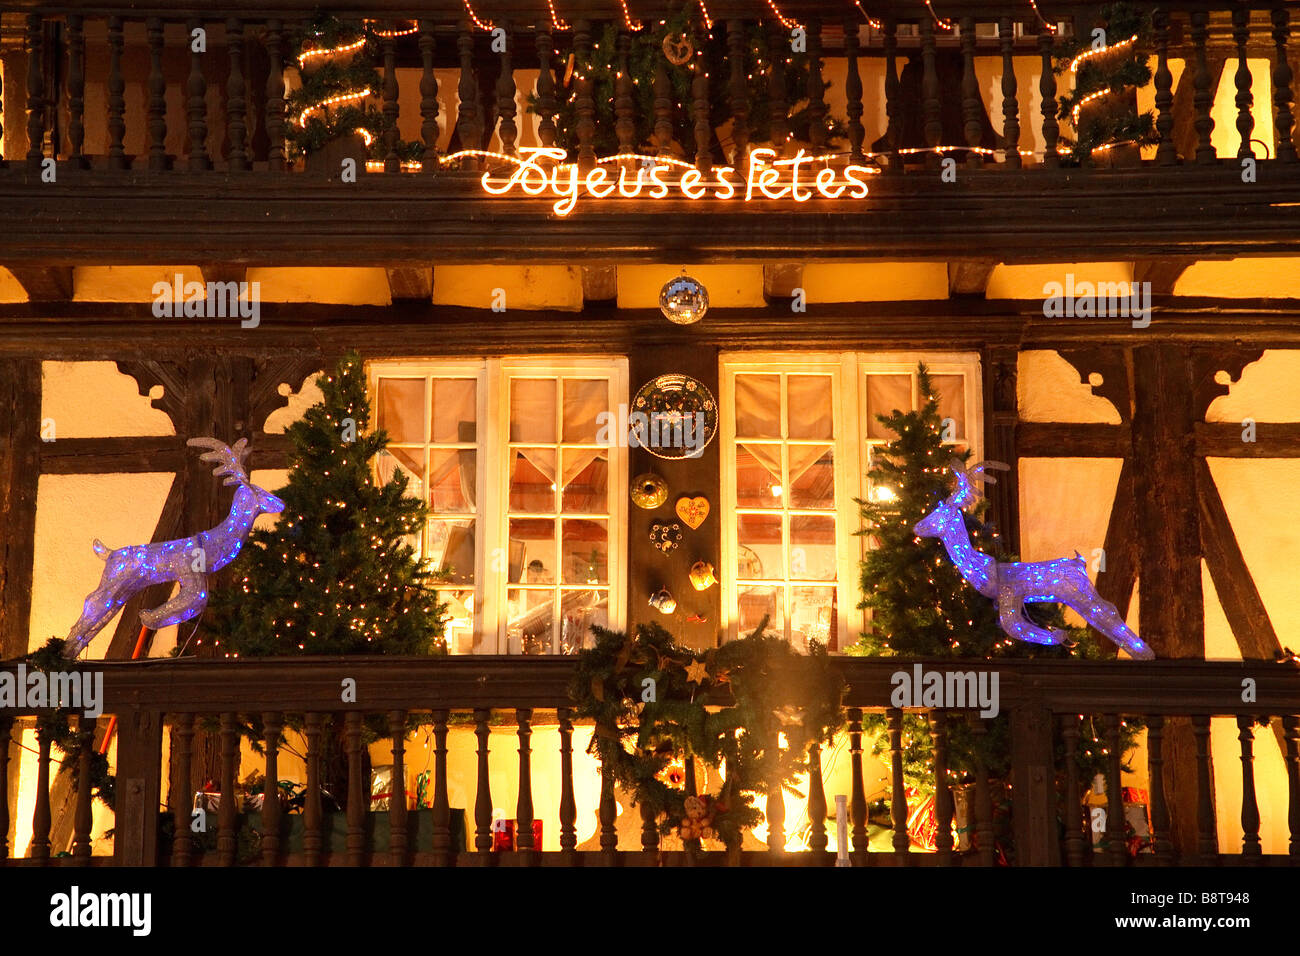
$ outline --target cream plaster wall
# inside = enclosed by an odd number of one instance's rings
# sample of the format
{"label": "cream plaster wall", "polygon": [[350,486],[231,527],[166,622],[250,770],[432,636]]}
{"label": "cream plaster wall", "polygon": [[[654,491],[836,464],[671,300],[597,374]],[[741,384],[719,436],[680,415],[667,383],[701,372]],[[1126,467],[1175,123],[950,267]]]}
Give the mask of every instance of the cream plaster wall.
{"label": "cream plaster wall", "polygon": [[1047,283],[1054,282],[1065,285],[1068,275],[1072,274],[1076,285],[1082,282],[1130,282],[1133,277],[1133,264],[1129,262],[1089,262],[1085,263],[1049,263],[1029,265],[997,264],[990,275],[986,291],[986,299],[1042,299],[1046,295],[1044,288]]}
{"label": "cream plaster wall", "polygon": [[878,301],[921,300],[947,299],[948,293],[948,279],[947,262],[896,262],[810,263],[804,265],[801,282],[806,302],[812,304]]}
{"label": "cream plaster wall", "polygon": [[1300,298],[1300,257],[1252,257],[1223,260],[1206,260],[1193,263],[1179,278],[1174,287],[1174,295],[1237,298]]}
{"label": "cream plaster wall", "polygon": [[52,421],[54,438],[174,435],[175,431],[168,416],[151,405],[151,397],[162,397],[163,386],[155,386],[149,396],[141,396],[134,379],[118,371],[115,362],[67,362],[47,361],[42,363],[42,419]]}
{"label": "cream plaster wall", "polygon": [[499,296],[503,293],[505,309],[580,311],[583,305],[582,274],[581,267],[558,265],[494,266],[439,266],[434,267],[432,299],[435,304],[490,309],[501,302]]}

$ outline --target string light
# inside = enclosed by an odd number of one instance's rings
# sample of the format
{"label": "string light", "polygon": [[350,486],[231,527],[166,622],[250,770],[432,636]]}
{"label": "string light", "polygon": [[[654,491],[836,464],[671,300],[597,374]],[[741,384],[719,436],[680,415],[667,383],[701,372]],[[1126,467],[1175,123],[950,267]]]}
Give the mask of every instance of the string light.
{"label": "string light", "polygon": [[802,28],[802,25],[796,21],[785,18],[777,6],[774,0],[766,0],[767,4],[783,27],[787,29]]}
{"label": "string light", "polygon": [[1040,23],[1048,30],[1049,34],[1056,34],[1058,29],[1057,26],[1051,23],[1044,18],[1039,10],[1035,0],[1028,0],[1029,4]]}
{"label": "string light", "polygon": [[569,24],[559,18],[555,9],[553,0],[547,0],[548,7],[553,26],[556,31],[562,31],[570,29]]}
{"label": "string light", "polygon": [[862,14],[866,21],[873,29],[882,30],[883,28],[882,22],[871,17],[862,6],[860,0],[854,0],[854,4]]}
{"label": "string light", "polygon": [[1072,122],[1077,126],[1079,114],[1082,108],[1087,104],[1111,93],[1110,87],[1086,95],[1076,103],[1072,111]]}
{"label": "string light", "polygon": [[390,30],[383,30],[373,27],[375,21],[371,20],[365,21],[367,27],[375,35],[382,38],[392,38],[411,35],[415,34],[418,30],[418,25],[412,21],[409,27]]}
{"label": "string light", "polygon": [[944,30],[949,30],[953,29],[954,25],[953,21],[941,17],[935,12],[930,0],[924,0],[926,6],[935,22],[935,25]]}
{"label": "string light", "polygon": [[1115,44],[1106,46],[1096,49],[1089,49],[1081,53],[1072,60],[1069,67],[1071,72],[1076,72],[1079,65],[1092,57],[1115,51],[1137,42],[1139,38],[1136,33],[1129,38]]}
{"label": "string light", "polygon": [[462,0],[464,6],[474,24],[480,29],[486,32],[490,32],[494,29],[494,25],[489,21],[485,22],[479,19],[471,5],[470,0]]}
{"label": "string light", "polygon": [[331,48],[314,48],[303,52],[297,56],[300,69],[308,60],[323,57],[329,57],[354,51],[363,47],[366,41],[364,37],[354,42]]}
{"label": "string light", "polygon": [[713,26],[713,23],[704,0],[697,0],[703,16],[706,28],[706,29],[711,30]]}
{"label": "string light", "polygon": [[[326,99],[305,108],[295,120],[299,126],[305,129],[308,117],[317,111],[342,102],[349,102],[359,100],[371,95],[371,91],[368,87],[363,90],[340,94]],[[356,131],[365,141],[368,147],[373,139],[369,131],[359,127]]]}
{"label": "string light", "polygon": [[630,31],[637,32],[644,28],[644,23],[640,21],[636,21],[632,20],[626,0],[619,0],[625,23]]}

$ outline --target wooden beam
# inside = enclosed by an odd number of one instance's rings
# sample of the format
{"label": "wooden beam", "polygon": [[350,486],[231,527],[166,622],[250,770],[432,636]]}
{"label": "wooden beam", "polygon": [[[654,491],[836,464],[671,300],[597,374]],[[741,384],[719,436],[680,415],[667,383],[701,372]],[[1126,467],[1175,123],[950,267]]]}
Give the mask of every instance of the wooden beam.
{"label": "wooden beam", "polygon": [[42,389],[40,361],[35,359],[0,360],[0,405],[6,412],[0,419],[0,659],[10,659],[28,652],[39,467]]}
{"label": "wooden beam", "polygon": [[1193,257],[1164,257],[1134,261],[1134,282],[1150,282],[1150,295],[1171,295],[1180,276],[1197,260]]}
{"label": "wooden beam", "polygon": [[1126,460],[1121,468],[1103,545],[1104,567],[1097,575],[1096,586],[1099,594],[1117,608],[1121,618],[1127,618],[1137,577],[1137,553],[1134,529],[1135,516],[1133,464]]}
{"label": "wooden beam", "polygon": [[427,302],[431,300],[433,287],[433,270],[431,265],[422,267],[399,266],[385,268],[392,300],[421,300]]}
{"label": "wooden beam", "polygon": [[1018,406],[1017,384],[1018,368],[1018,350],[1012,346],[987,347],[982,354],[985,441],[984,454],[987,459],[1004,462],[1010,466],[1010,471],[997,473],[995,482],[986,490],[992,506],[992,518],[1001,532],[1005,547],[1018,553],[1020,549],[1019,516],[1019,465],[1020,450],[1017,440]]}
{"label": "wooden beam", "polygon": [[15,264],[6,266],[26,292],[31,302],[44,302],[71,301],[74,292],[73,271],[72,266],[48,265],[22,265]]}
{"label": "wooden beam", "polygon": [[994,258],[964,258],[949,260],[947,264],[949,291],[950,296],[984,296],[990,276],[997,262]]}
{"label": "wooden beam", "polygon": [[778,299],[783,305],[794,297],[794,289],[803,287],[803,263],[765,263],[763,267],[764,297],[769,303]]}
{"label": "wooden beam", "polygon": [[1254,424],[1255,436],[1253,441],[1245,440],[1249,433],[1247,426],[1233,422],[1198,422],[1194,426],[1196,452],[1199,456],[1233,458],[1300,458],[1300,423],[1284,423],[1260,422]]}
{"label": "wooden beam", "polygon": [[200,270],[204,283],[214,282],[229,283],[227,282],[241,283],[246,281],[248,268],[247,264],[223,262],[207,262],[200,265]]}
{"label": "wooden beam", "polygon": [[582,284],[584,303],[616,303],[618,294],[617,266],[611,265],[582,266]]}
{"label": "wooden beam", "polygon": [[1077,457],[1082,458],[1126,458],[1131,452],[1130,428],[1124,425],[1084,423],[1021,422],[1015,426],[1015,439],[1019,458]]}
{"label": "wooden beam", "polygon": [[[1124,424],[1131,421],[1133,410],[1131,355],[1124,349],[1111,345],[1099,345],[1093,347],[1061,349],[1058,354],[1074,367],[1080,378],[1080,383],[1089,385],[1092,393],[1109,401]],[[1100,379],[1094,384],[1094,377]]]}
{"label": "wooden beam", "polygon": [[[39,472],[45,474],[85,474],[178,472],[198,453],[184,444],[187,438],[179,436],[88,438],[63,439],[39,447]],[[288,467],[290,444],[283,434],[254,434],[250,436],[250,467],[268,469]]]}

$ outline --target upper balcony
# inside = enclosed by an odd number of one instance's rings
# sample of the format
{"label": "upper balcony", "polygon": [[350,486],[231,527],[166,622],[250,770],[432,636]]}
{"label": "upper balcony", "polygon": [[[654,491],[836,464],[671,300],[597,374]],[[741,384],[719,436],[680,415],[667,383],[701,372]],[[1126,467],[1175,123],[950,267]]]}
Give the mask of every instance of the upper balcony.
{"label": "upper balcony", "polygon": [[[1300,166],[1293,140],[1291,2],[1140,2],[1151,26],[1138,44],[1150,56],[1151,82],[1108,98],[1111,107],[1155,114],[1150,143],[1077,156],[1068,145],[1075,126],[1057,103],[1079,77],[1057,56],[1062,38],[1090,35],[1096,6],[1069,0],[937,0],[695,0],[686,6],[654,0],[376,0],[335,11],[344,32],[313,36],[316,0],[230,0],[204,8],[125,0],[120,4],[0,2],[4,160],[0,164],[0,264],[210,262],[334,265],[452,262],[780,258],[946,258],[977,247],[1008,262],[1282,253],[1294,250],[1300,233]],[[352,105],[366,111],[374,133],[332,139],[315,124]],[[310,90],[326,68],[356,95],[315,109]]]}

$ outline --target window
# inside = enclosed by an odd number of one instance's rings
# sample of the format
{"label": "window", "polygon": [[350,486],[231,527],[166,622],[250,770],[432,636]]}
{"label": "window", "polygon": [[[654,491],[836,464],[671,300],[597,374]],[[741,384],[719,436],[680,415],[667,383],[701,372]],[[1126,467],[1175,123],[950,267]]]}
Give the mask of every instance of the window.
{"label": "window", "polygon": [[723,606],[730,638],[750,632],[767,616],[770,628],[802,648],[813,638],[839,651],[852,644],[865,621],[858,609],[858,566],[865,544],[855,498],[889,493],[867,486],[871,456],[892,436],[874,417],[878,413],[918,407],[917,362],[925,360],[939,396],[947,443],[979,451],[981,404],[978,356],[958,354],[724,354],[721,371],[723,398],[722,512]]}
{"label": "window", "polygon": [[424,496],[431,513],[418,547],[420,554],[448,576],[439,586],[440,600],[449,603],[448,644],[453,653],[572,653],[590,641],[590,624],[622,626],[626,508],[626,449],[597,443],[598,418],[627,400],[626,362],[621,359],[492,359],[482,361],[426,363],[374,363],[370,369],[379,427],[389,431],[390,446],[377,465],[381,480],[400,468],[411,474],[410,493]]}

